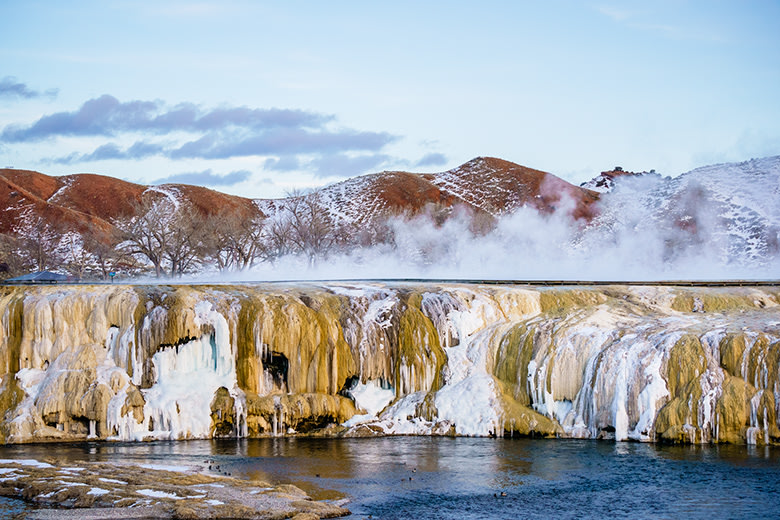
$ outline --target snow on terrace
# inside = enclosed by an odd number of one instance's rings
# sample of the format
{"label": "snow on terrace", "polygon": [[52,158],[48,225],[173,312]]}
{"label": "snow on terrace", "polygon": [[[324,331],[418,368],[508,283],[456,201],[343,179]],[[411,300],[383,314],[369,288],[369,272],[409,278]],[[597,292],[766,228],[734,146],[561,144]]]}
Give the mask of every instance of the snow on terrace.
{"label": "snow on terrace", "polygon": [[[445,172],[425,175],[390,171],[360,176],[326,186],[303,197],[315,197],[318,205],[325,211],[335,225],[368,222],[395,206],[402,210],[409,204],[414,205],[414,192],[428,187],[496,216],[510,213],[533,195],[537,183],[543,183],[547,174],[534,170],[527,169],[499,159],[477,158],[457,168]],[[259,210],[269,217],[279,213],[286,206],[286,199],[257,199],[253,202]],[[554,185],[549,190],[557,190]]]}
{"label": "snow on terrace", "polygon": [[31,235],[37,219],[37,216],[35,204],[25,199],[21,199],[14,205],[5,210],[9,212],[16,212],[17,214],[14,221],[13,229],[19,238],[25,238]]}
{"label": "snow on terrace", "polygon": [[[676,230],[675,223],[682,226],[694,224],[704,232],[703,224],[712,230],[712,238],[726,247],[728,256],[753,261],[765,258],[771,253],[773,230],[780,228],[780,157],[770,157],[733,164],[716,165],[699,168],[673,179],[619,178],[617,194],[614,190],[602,198],[591,232],[602,228],[607,235],[614,227],[630,231],[625,236],[635,236],[638,228],[652,238],[660,235],[658,228]],[[498,217],[511,212],[523,203],[545,203],[545,198],[534,190],[544,189],[548,178],[541,172],[526,169],[497,159],[477,158],[457,168],[424,177],[443,192]],[[319,204],[335,224],[364,222],[387,210],[388,202],[382,195],[378,180],[393,172],[385,172],[351,179],[325,187],[315,193]],[[271,217],[286,203],[282,200],[255,200],[256,207]],[[697,185],[708,202],[705,206],[696,203],[695,194]],[[690,212],[680,203],[684,197],[691,203]],[[556,191],[561,187],[554,183],[547,186],[548,191]],[[628,229],[633,226],[639,226],[633,231]],[[648,187],[655,180],[655,186]]]}
{"label": "snow on terrace", "polygon": [[626,231],[626,226],[631,226],[631,234],[639,231],[650,240],[663,238],[660,229],[670,233],[684,225],[696,235],[707,237],[707,243],[713,247],[717,246],[728,261],[739,263],[759,261],[770,257],[774,239],[772,234],[780,225],[780,156],[743,162],[702,167],[673,178],[620,178],[611,192],[601,200],[599,216],[595,220],[594,230],[605,229]]}
{"label": "snow on terrace", "polygon": [[253,199],[252,202],[255,206],[265,217],[270,218],[278,212],[280,208],[281,199]]}
{"label": "snow on terrace", "polygon": [[[735,163],[707,166],[693,170],[670,181],[672,192],[671,203],[679,196],[692,197],[701,189],[708,200],[705,206],[694,204],[696,224],[721,228],[717,234],[730,243],[729,250],[732,255],[742,259],[764,259],[771,251],[775,238],[771,236],[773,231],[780,227],[780,156]],[[717,219],[721,220],[725,225],[718,223]]]}

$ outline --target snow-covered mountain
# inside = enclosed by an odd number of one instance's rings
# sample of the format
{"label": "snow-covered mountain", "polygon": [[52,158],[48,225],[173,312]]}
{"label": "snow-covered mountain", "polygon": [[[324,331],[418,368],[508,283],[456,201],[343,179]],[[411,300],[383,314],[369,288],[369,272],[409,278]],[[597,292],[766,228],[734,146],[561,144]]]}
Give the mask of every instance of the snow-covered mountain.
{"label": "snow-covered mountain", "polygon": [[[541,211],[552,211],[563,195],[577,200],[576,217],[592,216],[591,205],[599,198],[595,193],[575,186],[553,175],[494,158],[477,158],[455,169],[435,174],[418,174],[406,172],[384,172],[361,176],[322,188],[304,196],[314,197],[335,224],[358,224],[380,217],[404,214],[415,214],[430,204],[446,206],[460,205],[496,216],[508,213],[523,205],[529,205]],[[253,205],[268,216],[288,203],[287,199],[250,199],[224,194],[197,186],[175,184],[144,186],[102,175],[82,174],[54,177],[28,170],[0,169],[0,232],[15,232],[21,214],[31,213],[85,232],[95,225],[106,230],[116,218],[129,215],[144,192],[155,191],[176,199],[187,200],[207,214],[230,205],[245,208]]]}
{"label": "snow-covered mountain", "polygon": [[[207,217],[228,208],[242,213],[250,221],[273,220],[303,201],[309,211],[318,212],[327,226],[344,230],[341,239],[354,240],[357,233],[381,222],[392,235],[397,257],[403,260],[402,272],[388,272],[386,276],[407,275],[522,278],[623,278],[776,276],[771,273],[780,263],[780,156],[699,168],[675,177],[611,170],[578,187],[551,174],[494,158],[479,157],[452,170],[436,173],[383,172],[353,178],[287,199],[248,199],[188,185],[143,186],[101,175],[83,174],[54,177],[26,170],[0,169],[0,234],[22,236],[40,222],[56,224],[57,233],[108,240],[118,219],[131,217],[146,192],[172,201],[174,208],[185,202]],[[359,262],[379,264],[376,257],[364,253]],[[481,216],[485,217],[478,233],[470,223]],[[409,262],[426,264],[427,271],[411,269]]]}
{"label": "snow-covered mountain", "polygon": [[698,256],[704,272],[707,264],[715,262],[737,266],[766,263],[777,259],[780,249],[780,156],[735,163],[721,164],[698,168],[674,178],[663,177],[656,175],[628,175],[612,178],[611,187],[601,195],[598,216],[590,223],[593,247],[602,247],[611,240],[624,238],[630,234],[641,237],[643,241],[664,241],[659,245],[668,259],[688,255]]}
{"label": "snow-covered mountain", "polygon": [[[496,158],[479,157],[451,170],[439,173],[419,174],[404,172],[384,172],[357,177],[325,187],[311,194],[336,224],[361,224],[381,217],[415,214],[432,204],[446,207],[461,206],[476,214],[483,213],[496,217],[508,214],[523,206],[528,206],[545,213],[553,212],[563,198],[574,202],[571,212],[575,218],[591,218],[594,214],[592,206],[598,199],[598,193],[575,186],[549,173],[529,168]],[[256,200],[263,213],[269,215],[285,204],[285,199],[267,200]]]}

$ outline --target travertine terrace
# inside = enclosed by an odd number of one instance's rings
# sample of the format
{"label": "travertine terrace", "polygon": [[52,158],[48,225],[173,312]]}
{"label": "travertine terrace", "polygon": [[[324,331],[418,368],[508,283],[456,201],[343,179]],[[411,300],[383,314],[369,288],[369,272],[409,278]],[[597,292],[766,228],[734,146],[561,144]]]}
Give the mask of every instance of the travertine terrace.
{"label": "travertine terrace", "polygon": [[85,285],[36,287],[1,287],[0,294],[0,360],[2,364],[2,440],[7,443],[53,440],[104,439],[129,440],[207,438],[220,436],[433,434],[489,436],[529,435],[702,443],[772,443],[778,440],[780,293],[776,286],[706,288],[614,285],[555,287],[429,283],[330,283],[214,285]]}

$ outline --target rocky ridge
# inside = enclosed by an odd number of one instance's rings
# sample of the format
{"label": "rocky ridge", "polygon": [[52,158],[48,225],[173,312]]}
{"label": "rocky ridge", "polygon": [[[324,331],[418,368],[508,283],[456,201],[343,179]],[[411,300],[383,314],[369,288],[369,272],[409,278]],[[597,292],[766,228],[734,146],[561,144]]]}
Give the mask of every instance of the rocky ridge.
{"label": "rocky ridge", "polygon": [[[431,204],[464,206],[475,212],[499,216],[528,203],[540,211],[552,211],[564,193],[578,204],[573,213],[577,217],[588,217],[593,215],[592,205],[598,198],[596,193],[572,185],[554,175],[493,158],[477,158],[453,170],[436,174],[419,174],[404,172],[383,172],[354,178],[322,188],[310,194],[331,218],[334,224],[359,224],[389,215],[414,214]],[[245,212],[268,216],[287,203],[285,199],[250,199],[226,194],[196,186],[177,184],[145,186],[101,175],[82,174],[54,177],[28,170],[0,169],[0,232],[13,232],[19,229],[20,222],[33,216],[41,216],[44,220],[82,233],[109,232],[117,218],[130,216],[145,192],[153,191],[177,200],[187,200],[204,214],[212,214],[216,209],[235,208]]]}

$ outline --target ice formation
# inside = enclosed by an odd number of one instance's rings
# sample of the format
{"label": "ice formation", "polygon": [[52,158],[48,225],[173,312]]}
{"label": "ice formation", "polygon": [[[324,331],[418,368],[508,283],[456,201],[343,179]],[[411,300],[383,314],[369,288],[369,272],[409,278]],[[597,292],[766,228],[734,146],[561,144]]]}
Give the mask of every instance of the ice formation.
{"label": "ice formation", "polygon": [[450,284],[310,283],[306,284],[224,285],[4,287],[0,290],[0,359],[2,370],[0,435],[4,442],[86,438],[128,440],[261,436],[324,431],[334,435],[433,434],[481,436],[533,435],[644,441],[770,443],[780,440],[780,293],[776,286],[726,288],[639,286],[548,287]]}

